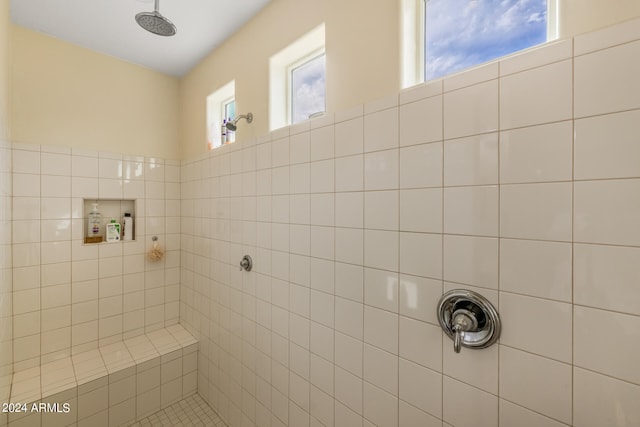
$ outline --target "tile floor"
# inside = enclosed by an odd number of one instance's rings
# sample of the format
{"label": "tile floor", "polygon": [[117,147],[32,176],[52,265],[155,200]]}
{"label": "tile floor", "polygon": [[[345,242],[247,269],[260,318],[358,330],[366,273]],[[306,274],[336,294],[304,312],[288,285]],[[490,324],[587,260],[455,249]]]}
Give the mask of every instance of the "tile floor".
{"label": "tile floor", "polygon": [[147,417],[129,426],[132,427],[162,426],[177,427],[206,426],[221,427],[226,427],[226,425],[201,397],[197,393]]}

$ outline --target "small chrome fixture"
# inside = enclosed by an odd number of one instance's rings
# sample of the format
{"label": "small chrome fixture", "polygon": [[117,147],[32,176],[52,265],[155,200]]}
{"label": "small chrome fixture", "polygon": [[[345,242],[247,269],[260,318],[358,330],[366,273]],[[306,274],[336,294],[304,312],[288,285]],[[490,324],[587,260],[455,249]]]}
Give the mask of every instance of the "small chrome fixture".
{"label": "small chrome fixture", "polygon": [[241,261],[240,262],[240,271],[244,270],[248,272],[252,270],[253,262],[252,263],[252,258],[248,255],[244,255]]}
{"label": "small chrome fixture", "polygon": [[501,321],[498,313],[490,301],[478,293],[467,290],[452,290],[442,296],[438,304],[438,320],[443,330],[454,342],[454,352],[459,353],[462,347],[477,349],[485,348],[493,344],[499,338],[501,330]]}
{"label": "small chrome fixture", "polygon": [[176,26],[159,12],[159,0],[155,0],[154,12],[144,12],[138,13],[135,17],[138,24],[144,29],[154,34],[162,36],[171,36],[175,35],[177,31]]}
{"label": "small chrome fixture", "polygon": [[227,122],[225,126],[226,126],[227,129],[232,131],[236,131],[237,127],[237,122],[242,119],[246,119],[247,123],[252,123],[253,118],[253,114],[252,113],[248,113],[248,114],[239,116],[232,121]]}

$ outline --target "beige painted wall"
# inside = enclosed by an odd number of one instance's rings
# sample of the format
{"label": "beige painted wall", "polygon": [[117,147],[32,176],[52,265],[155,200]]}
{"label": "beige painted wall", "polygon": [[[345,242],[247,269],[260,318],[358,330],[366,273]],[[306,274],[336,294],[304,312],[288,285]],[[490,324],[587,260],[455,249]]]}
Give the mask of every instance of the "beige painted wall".
{"label": "beige painted wall", "polygon": [[9,28],[10,24],[9,11],[9,0],[0,0],[0,140],[9,140],[9,89]]}
{"label": "beige painted wall", "polygon": [[240,124],[237,134],[239,139],[268,133],[268,99],[269,57],[323,22],[326,26],[327,82],[327,111],[338,111],[374,99],[392,94],[398,90],[400,74],[399,55],[399,7],[397,1],[387,0],[273,0],[264,10],[206,58],[181,81],[181,110],[180,131],[184,159],[206,151],[206,123],[205,100],[207,95],[235,78],[237,110],[241,114],[250,111],[255,115],[252,125]]}
{"label": "beige painted wall", "polygon": [[559,17],[559,22],[560,38],[567,38],[580,34],[627,20],[631,18],[640,16],[640,0],[560,0]]}
{"label": "beige painted wall", "polygon": [[11,25],[11,82],[12,86],[11,137],[14,142],[57,145],[166,158],[180,158],[178,138],[178,79],[126,62],[76,46],[42,34]]}

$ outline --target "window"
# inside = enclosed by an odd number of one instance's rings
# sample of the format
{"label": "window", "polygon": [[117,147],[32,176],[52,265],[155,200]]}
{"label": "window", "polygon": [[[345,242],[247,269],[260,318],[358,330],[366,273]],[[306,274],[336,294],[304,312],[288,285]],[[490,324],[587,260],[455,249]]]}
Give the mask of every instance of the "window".
{"label": "window", "polygon": [[403,87],[407,87],[422,81],[434,79],[555,39],[557,35],[557,0],[403,0]]}
{"label": "window", "polygon": [[325,79],[326,71],[325,62],[325,25],[321,25],[310,31],[270,58],[269,117],[270,129],[272,130],[308,119],[313,114],[325,111]]}
{"label": "window", "polygon": [[207,144],[209,150],[216,148],[228,143],[235,141],[235,133],[230,133],[228,138],[225,134],[225,141],[222,140],[222,127],[225,120],[231,119],[235,118],[235,82],[232,81],[212,93],[208,96],[206,101],[207,115]]}
{"label": "window", "polygon": [[290,109],[289,114],[291,125],[306,120],[314,114],[325,111],[325,54],[321,53],[299,64],[296,64],[290,67],[289,77],[290,85]]}

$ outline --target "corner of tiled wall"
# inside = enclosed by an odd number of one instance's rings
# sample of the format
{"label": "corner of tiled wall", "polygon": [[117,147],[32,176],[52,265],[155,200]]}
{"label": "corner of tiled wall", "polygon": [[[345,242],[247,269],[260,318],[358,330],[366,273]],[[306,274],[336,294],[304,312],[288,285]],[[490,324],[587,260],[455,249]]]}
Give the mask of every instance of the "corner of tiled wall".
{"label": "corner of tiled wall", "polygon": [[[11,167],[12,161],[11,144],[0,140],[0,231],[0,279],[0,402],[8,402],[10,393],[13,368],[13,348],[12,341],[13,337],[12,300],[12,266],[11,231],[12,211],[11,207],[12,187]],[[7,424],[7,413],[0,413],[0,427]]]}
{"label": "corner of tiled wall", "polygon": [[[640,22],[634,21],[536,48],[354,108],[276,131],[261,138],[227,146],[182,163],[181,323],[200,339],[198,391],[230,425],[318,425],[355,426],[442,425],[458,427],[620,426],[640,424],[640,380],[636,364],[640,353],[640,275],[640,146],[636,137],[640,132]],[[435,307],[442,292],[456,288],[474,289],[498,306],[504,327],[499,344],[482,351],[464,349],[457,355],[437,324]],[[245,252],[255,259],[253,272],[241,272],[237,265]]]}
{"label": "corner of tiled wall", "polygon": [[[180,240],[180,161],[141,157],[64,147],[14,143],[12,153],[13,204],[11,212],[13,267],[13,356],[14,370],[18,371],[165,327],[179,322]],[[93,245],[83,243],[85,223],[83,199],[135,199],[135,241]],[[152,236],[157,236],[166,250],[164,259],[158,262],[150,262],[145,255],[152,246]]]}

